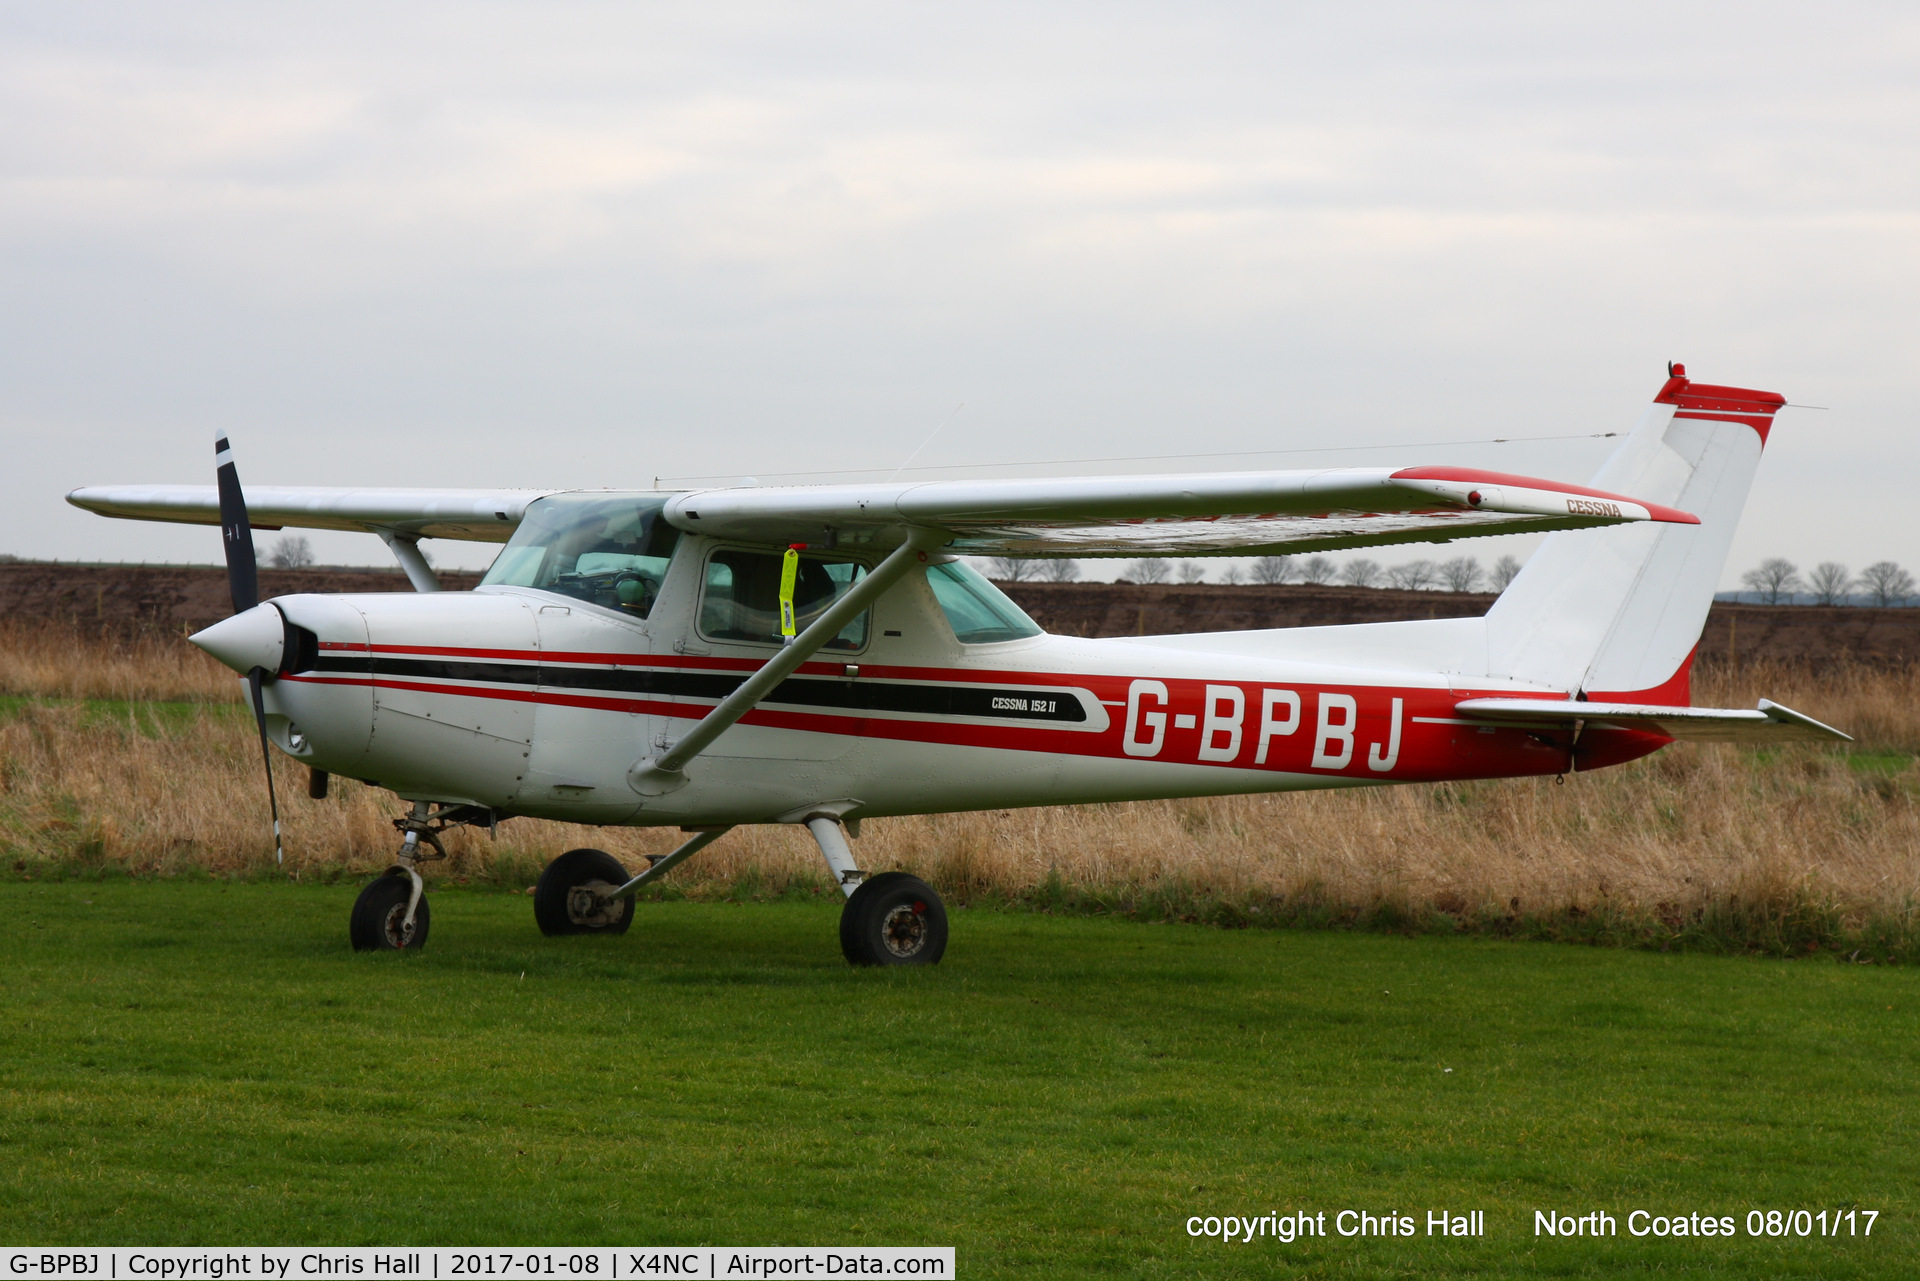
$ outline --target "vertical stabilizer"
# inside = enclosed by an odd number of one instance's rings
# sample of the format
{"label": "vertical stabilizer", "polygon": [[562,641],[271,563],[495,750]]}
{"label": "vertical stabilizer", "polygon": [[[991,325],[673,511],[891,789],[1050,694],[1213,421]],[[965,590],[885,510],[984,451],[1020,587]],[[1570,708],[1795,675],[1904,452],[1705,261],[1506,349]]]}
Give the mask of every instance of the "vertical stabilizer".
{"label": "vertical stabilizer", "polygon": [[1637,425],[1590,483],[1597,488],[1679,508],[1701,518],[1698,526],[1653,523],[1550,535],[1486,616],[1489,671],[1606,699],[1682,704],[1688,701],[1687,668],[1698,641],[1775,412],[1786,402],[1778,394],[1689,382],[1682,366],[1673,366],[1669,379]]}

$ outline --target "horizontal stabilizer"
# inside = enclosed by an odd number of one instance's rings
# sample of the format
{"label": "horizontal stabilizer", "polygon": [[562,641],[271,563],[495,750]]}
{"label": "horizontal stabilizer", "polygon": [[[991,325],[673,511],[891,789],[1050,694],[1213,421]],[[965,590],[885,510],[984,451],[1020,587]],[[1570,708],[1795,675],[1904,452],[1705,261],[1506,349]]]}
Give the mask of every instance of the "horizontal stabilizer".
{"label": "horizontal stabilizer", "polygon": [[1454,705],[1457,714],[1469,720],[1505,724],[1559,727],[1579,721],[1652,731],[1677,740],[1734,742],[1853,741],[1851,736],[1786,707],[1762,698],[1756,710],[1726,709],[1539,699],[1473,698]]}

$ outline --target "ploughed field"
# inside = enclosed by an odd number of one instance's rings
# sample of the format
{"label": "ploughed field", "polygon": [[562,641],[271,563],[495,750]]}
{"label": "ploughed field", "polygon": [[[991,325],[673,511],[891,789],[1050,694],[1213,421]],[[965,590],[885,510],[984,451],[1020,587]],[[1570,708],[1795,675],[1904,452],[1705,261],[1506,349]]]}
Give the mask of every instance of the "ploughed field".
{"label": "ploughed field", "polygon": [[[1910,1275],[1916,1266],[1918,982],[1914,970],[1348,931],[1222,930],[976,908],[958,911],[946,963],[916,971],[853,971],[838,959],[832,897],[762,902],[645,902],[627,936],[541,938],[523,897],[473,888],[441,891],[424,954],[352,954],[341,937],[351,887],[208,879],[14,880],[0,882],[10,928],[0,932],[0,1237],[26,1244],[953,1244],[964,1276],[1724,1275],[1827,1278]],[[1190,1219],[1322,1215],[1327,1235],[1233,1243],[1189,1234]],[[1535,1216],[1613,1216],[1615,1236],[1536,1236]],[[1854,1235],[1765,1235],[1799,1212],[1853,1215]],[[1338,1236],[1342,1210],[1413,1224],[1414,1236]],[[1478,1212],[1484,1237],[1427,1236],[1428,1216]],[[1734,1236],[1671,1236],[1674,1221],[1732,1220]]]}

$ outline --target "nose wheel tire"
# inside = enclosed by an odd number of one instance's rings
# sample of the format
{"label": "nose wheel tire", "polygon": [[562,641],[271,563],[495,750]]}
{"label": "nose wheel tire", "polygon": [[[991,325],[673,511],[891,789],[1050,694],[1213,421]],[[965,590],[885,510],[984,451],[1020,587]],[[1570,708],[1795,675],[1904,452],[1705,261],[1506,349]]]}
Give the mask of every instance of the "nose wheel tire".
{"label": "nose wheel tire", "polygon": [[841,946],[848,962],[857,966],[890,966],[929,965],[939,963],[948,940],[948,924],[944,906],[937,894],[924,881],[903,872],[887,872],[867,878],[846,901],[840,923]]}
{"label": "nose wheel tire", "polygon": [[534,914],[542,934],[549,936],[576,934],[624,934],[630,926],[635,906],[632,898],[606,899],[605,894],[632,879],[621,863],[610,855],[597,849],[585,848],[565,852],[550,863],[537,882],[534,893]]}
{"label": "nose wheel tire", "polygon": [[359,951],[418,949],[425,945],[430,927],[430,911],[427,899],[423,896],[418,904],[411,929],[404,925],[412,884],[405,875],[385,875],[365,887],[356,900],[350,919],[350,937],[353,949]]}

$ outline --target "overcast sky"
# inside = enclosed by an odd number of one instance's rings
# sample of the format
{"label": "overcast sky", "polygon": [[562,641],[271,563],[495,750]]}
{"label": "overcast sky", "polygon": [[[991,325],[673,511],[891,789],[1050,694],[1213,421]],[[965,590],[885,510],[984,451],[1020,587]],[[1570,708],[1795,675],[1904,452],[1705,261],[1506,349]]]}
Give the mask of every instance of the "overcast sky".
{"label": "overcast sky", "polygon": [[[1081,5],[13,5],[0,20],[0,435],[12,484],[0,516],[0,551],[39,557],[216,560],[217,532],[102,520],[62,502],[81,483],[210,481],[214,429],[231,432],[245,480],[257,483],[650,486],[656,476],[776,480],[789,471],[896,467],[939,428],[918,463],[955,464],[1245,451],[1238,459],[1029,469],[1067,471],[1459,462],[1583,481],[1605,452],[1603,440],[1448,446],[1493,437],[1587,436],[1630,426],[1677,358],[1699,379],[1777,390],[1810,409],[1782,413],[1725,581],[1762,558],[1920,561],[1911,492],[1920,386],[1920,8],[1890,4],[1132,5]],[[323,560],[383,561],[371,536],[317,536]],[[483,563],[491,551],[439,543],[442,562]]]}

